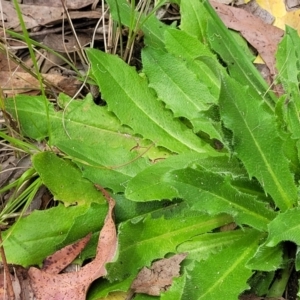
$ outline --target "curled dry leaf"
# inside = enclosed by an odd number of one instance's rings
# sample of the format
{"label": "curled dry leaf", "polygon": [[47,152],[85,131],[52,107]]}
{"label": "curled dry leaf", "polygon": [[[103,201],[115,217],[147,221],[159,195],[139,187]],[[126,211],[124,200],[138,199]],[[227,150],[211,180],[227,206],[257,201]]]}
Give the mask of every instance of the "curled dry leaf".
{"label": "curled dry leaf", "polygon": [[52,255],[46,258],[43,263],[43,267],[42,270],[48,273],[54,274],[58,274],[60,272],[70,264],[79,254],[82,251],[89,241],[91,237],[91,233],[87,235],[87,236],[80,240],[57,251]]}
{"label": "curled dry leaf", "polygon": [[214,1],[210,1],[211,5],[212,5],[219,16],[227,27],[240,32],[243,36],[259,53],[270,70],[272,75],[276,74],[275,63],[275,56],[278,44],[281,40],[284,34],[284,31],[274,26],[265,23],[259,18],[249,13],[242,9],[224,5]]}
{"label": "curled dry leaf", "polygon": [[188,253],[181,253],[175,255],[170,258],[160,260],[153,263],[150,269],[145,267],[140,271],[136,278],[131,285],[131,289],[136,293],[142,293],[154,296],[159,296],[161,292],[165,291],[171,286],[173,277],[178,277],[180,269],[180,264],[186,257]]}
{"label": "curled dry leaf", "polygon": [[[99,186],[96,187],[103,193],[107,200],[109,205],[108,213],[105,220],[104,225],[99,236],[96,256],[94,260],[76,272],[57,274],[69,263],[70,259],[68,256],[74,257],[74,253],[77,253],[81,251],[83,244],[88,242],[89,236],[70,246],[68,246],[52,255],[52,257],[47,260],[47,264],[42,270],[32,267],[30,268],[28,273],[31,280],[31,285],[38,300],[46,300],[56,299],[54,300],[73,299],[79,300],[85,298],[86,293],[91,283],[98,278],[107,274],[106,273],[105,264],[111,261],[116,253],[117,243],[117,237],[116,228],[113,219],[113,209],[116,203],[103,188]],[[58,264],[55,262],[58,260]]]}

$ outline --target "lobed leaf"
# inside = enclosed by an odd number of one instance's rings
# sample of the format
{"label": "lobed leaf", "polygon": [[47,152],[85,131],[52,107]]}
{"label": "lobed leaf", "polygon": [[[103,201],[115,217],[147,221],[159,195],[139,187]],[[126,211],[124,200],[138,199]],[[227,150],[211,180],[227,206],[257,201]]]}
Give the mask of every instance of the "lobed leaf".
{"label": "lobed leaf", "polygon": [[197,261],[206,260],[210,255],[214,255],[221,250],[229,246],[242,238],[248,234],[248,228],[244,230],[238,230],[219,232],[211,233],[207,233],[197,236],[196,236],[189,240],[181,244],[177,248],[177,253],[185,252],[189,252],[188,259],[192,261],[191,265],[186,266],[187,270],[193,268],[193,264],[194,260]]}
{"label": "lobed leaf", "polygon": [[254,230],[246,232],[243,237],[214,255],[210,255],[209,259],[195,263],[195,267],[191,270],[187,271],[188,280],[186,282],[183,299],[187,299],[224,300],[236,300],[241,292],[249,288],[247,281],[252,274],[252,271],[246,268],[245,264],[252,256],[258,246],[261,234]]}
{"label": "lobed leaf", "polygon": [[216,151],[200,139],[189,129],[182,123],[178,120],[173,119],[172,115],[169,111],[165,110],[163,104],[159,102],[148,87],[147,82],[137,74],[135,70],[124,62],[118,57],[104,53],[94,49],[88,49],[87,54],[91,63],[91,75],[100,87],[102,95],[108,104],[108,108],[115,113],[122,123],[131,127],[135,132],[152,141],[158,146],[162,146],[174,152],[179,153],[191,151],[195,151],[201,153],[207,153],[211,155],[219,155]]}
{"label": "lobed leaf", "polygon": [[182,205],[169,207],[165,211],[163,217],[157,217],[148,215],[146,218],[128,221],[123,223],[119,226],[119,256],[116,262],[107,266],[109,281],[122,280],[130,275],[136,275],[139,268],[150,265],[152,260],[164,257],[169,252],[175,252],[178,245],[192,237],[219,227],[232,221],[231,217],[227,215],[221,215],[214,217],[209,216],[205,214],[184,209]]}
{"label": "lobed leaf", "polygon": [[275,246],[281,242],[286,241],[291,241],[300,246],[300,229],[299,231],[300,225],[299,221],[300,211],[300,207],[296,207],[288,210],[285,212],[280,214],[268,225],[269,229],[269,234],[268,238],[266,242],[266,246],[271,247]]}
{"label": "lobed leaf", "polygon": [[285,157],[283,151],[283,142],[280,138],[276,126],[275,118],[267,112],[259,98],[253,98],[247,93],[248,89],[242,86],[230,78],[223,79],[220,100],[220,110],[222,118],[226,127],[232,130],[234,139],[234,149],[238,157],[244,164],[250,176],[255,176],[266,192],[271,195],[276,205],[283,211],[292,207],[297,200],[297,191],[292,174],[289,169],[289,162]]}
{"label": "lobed leaf", "polygon": [[252,62],[247,56],[243,50],[238,44],[230,32],[225,26],[216,13],[209,2],[210,1],[202,0],[203,6],[207,14],[211,15],[207,23],[207,39],[212,49],[221,56],[222,60],[226,63],[231,77],[235,79],[244,86],[249,86],[249,93],[254,97],[259,97],[265,100],[266,103],[272,112],[276,98],[269,90],[269,88],[266,82],[255,67]]}
{"label": "lobed leaf", "polygon": [[168,52],[181,59],[186,62],[186,66],[198,77],[199,81],[205,82],[211,94],[216,98],[218,98],[220,90],[220,85],[221,85],[218,73],[215,72],[214,68],[211,69],[205,62],[201,61],[200,57],[201,58],[211,59],[215,63],[217,67],[219,64],[216,57],[210,50],[207,46],[200,42],[197,38],[193,36],[188,34],[187,32],[178,30],[174,28],[169,28],[165,32],[164,36],[165,40],[165,46]]}
{"label": "lobed leaf", "polygon": [[45,257],[58,250],[57,245],[60,244],[64,246],[67,245],[64,241],[70,229],[77,224],[76,218],[83,216],[87,220],[97,212],[98,219],[91,218],[88,226],[81,226],[81,230],[76,231],[71,242],[75,241],[89,233],[91,228],[98,230],[103,223],[107,209],[106,205],[93,203],[90,207],[86,205],[65,207],[62,205],[41,211],[34,211],[28,216],[22,219],[9,229],[3,233],[4,247],[8,263],[17,264],[26,267],[30,265],[36,265],[41,263]]}
{"label": "lobed leaf", "polygon": [[246,264],[247,268],[254,270],[265,271],[269,272],[271,271],[275,271],[281,267],[283,263],[283,245],[281,244],[277,244],[276,246],[272,247],[268,247],[267,248],[265,244],[262,244],[257,250],[255,254]]}
{"label": "lobed leaf", "polygon": [[221,213],[227,213],[233,216],[235,222],[240,225],[245,224],[249,225],[259,230],[267,230],[267,225],[277,214],[267,208],[265,203],[259,201],[254,197],[250,195],[242,193],[232,186],[228,177],[222,176],[209,171],[205,171],[198,168],[185,168],[187,169],[175,170],[165,175],[163,181],[169,182],[172,186],[177,188],[178,196],[188,202],[191,208],[196,210],[209,212],[207,213],[214,215]]}
{"label": "lobed leaf", "polygon": [[[154,147],[150,142],[144,141],[133,135],[132,131],[122,126],[116,117],[107,111],[106,108],[95,105],[91,96],[89,94],[86,99],[82,101],[72,101],[67,105],[65,115],[60,111],[54,112],[53,106],[49,104],[50,140],[50,145],[57,147],[72,158],[82,170],[84,176],[94,182],[111,188],[117,192],[124,190],[126,182],[140,171],[150,165],[149,159],[142,157],[143,153],[151,159],[162,158],[168,155],[167,151],[162,151]],[[37,139],[42,139],[48,136],[47,116],[42,97],[21,96],[17,96],[15,100],[10,99],[6,103],[7,110],[15,116],[17,113],[23,134],[29,137]],[[61,102],[68,103],[71,98],[61,96]],[[15,113],[15,105],[17,109]]]}
{"label": "lobed leaf", "polygon": [[[157,93],[159,98],[166,103],[166,107],[172,110],[175,117],[185,117],[191,122],[196,132],[202,130],[200,131],[206,132],[206,128],[211,126],[211,122],[209,119],[205,119],[201,113],[207,111],[212,105],[217,103],[217,98],[211,94],[208,87],[214,84],[210,82],[205,82],[205,77],[200,80],[197,77],[194,72],[188,69],[184,61],[164,52],[148,47],[143,50],[142,55],[144,71],[149,79],[150,85]],[[216,133],[210,138],[220,138],[220,134]],[[202,122],[201,126],[198,125]]]}

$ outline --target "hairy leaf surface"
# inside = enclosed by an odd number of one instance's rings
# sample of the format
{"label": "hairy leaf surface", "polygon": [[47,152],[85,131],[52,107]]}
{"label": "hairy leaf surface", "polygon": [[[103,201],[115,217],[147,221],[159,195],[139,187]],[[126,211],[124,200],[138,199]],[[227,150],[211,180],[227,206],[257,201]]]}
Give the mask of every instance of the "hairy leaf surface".
{"label": "hairy leaf surface", "polygon": [[232,215],[237,223],[240,225],[245,224],[249,225],[260,230],[267,230],[267,225],[276,215],[274,212],[266,208],[266,203],[260,202],[254,197],[240,192],[230,184],[229,178],[216,174],[212,172],[199,169],[186,168],[181,170],[175,170],[165,175],[163,180],[168,182],[178,190],[178,197],[185,199],[194,210],[206,211],[211,214],[216,214],[224,212]]}
{"label": "hairy leaf surface", "polygon": [[[198,78],[194,72],[188,69],[185,62],[181,59],[176,58],[170,54],[148,47],[142,53],[144,68],[143,70],[146,74],[150,82],[149,86],[153,88],[157,93],[159,98],[166,103],[166,106],[173,111],[175,117],[185,117],[191,122],[196,132],[201,130],[211,135],[206,129],[211,127],[211,120],[205,118],[201,112],[205,112],[214,104],[216,104],[218,99],[211,94],[209,88],[214,83],[205,81],[205,76]],[[221,134],[215,133],[211,138],[219,139]]]}
{"label": "hairy leaf surface", "polygon": [[276,246],[272,247],[268,247],[264,244],[257,249],[257,250],[254,256],[248,261],[246,266],[250,269],[253,270],[257,270],[269,272],[271,271],[275,271],[279,268],[280,268],[283,262],[283,245],[281,244],[277,244]]}
{"label": "hairy leaf surface", "polygon": [[279,243],[283,241],[291,241],[300,246],[300,225],[299,221],[300,213],[300,208],[296,207],[278,215],[269,225],[269,234],[268,238],[266,242],[266,246],[270,247],[274,247]]}
{"label": "hairy leaf surface", "polygon": [[180,28],[184,31],[192,35],[193,35],[202,42],[205,40],[206,22],[207,22],[206,18],[207,14],[205,14],[205,11],[201,2],[197,0],[185,0],[180,3],[181,21]]}
{"label": "hairy leaf surface", "polygon": [[257,248],[261,234],[255,231],[248,231],[243,237],[221,251],[213,255],[210,255],[208,259],[200,262],[195,262],[195,267],[187,272],[189,279],[186,283],[183,299],[224,300],[236,300],[241,292],[248,288],[247,280],[252,276],[252,271],[246,268],[245,264],[251,257]]}
{"label": "hairy leaf surface", "polygon": [[232,130],[234,139],[233,141],[235,151],[244,164],[250,176],[256,177],[266,192],[270,194],[277,206],[284,211],[293,206],[297,199],[297,192],[293,177],[289,169],[289,162],[285,157],[283,151],[283,142],[280,138],[276,128],[275,118],[270,115],[265,109],[260,99],[253,98],[247,93],[248,89],[243,87],[232,79],[228,78],[223,80],[220,99],[220,109],[222,117],[226,127]]}
{"label": "hairy leaf surface", "polygon": [[[107,266],[109,280],[121,280],[137,272],[140,267],[149,266],[152,260],[164,257],[168,252],[176,252],[176,247],[183,242],[188,240],[194,236],[211,230],[231,222],[232,218],[227,215],[221,215],[214,217],[198,212],[192,212],[187,209],[182,209],[182,205],[178,206],[168,207],[165,212],[163,217],[157,217],[153,214],[143,219],[138,218],[136,221],[132,220],[121,224],[119,228],[119,256],[116,262]],[[128,268],[131,271],[128,273]]]}
{"label": "hairy leaf surface", "polygon": [[104,204],[105,202],[103,195],[95,188],[92,182],[82,177],[82,173],[75,165],[57,156],[52,152],[41,152],[32,157],[33,166],[39,174],[43,182],[49,189],[56,200],[59,200],[69,205],[74,203],[85,204],[95,202]]}
{"label": "hairy leaf surface", "polygon": [[191,71],[195,73],[199,80],[206,83],[208,88],[210,92],[214,97],[218,98],[220,90],[220,85],[221,85],[219,77],[214,70],[207,66],[200,58],[207,58],[212,59],[218,66],[218,62],[215,56],[206,45],[202,44],[197,38],[193,36],[188,34],[187,32],[178,30],[174,28],[170,28],[165,31],[165,46],[169,53],[173,54],[173,55],[186,61],[186,65]]}
{"label": "hairy leaf surface", "polygon": [[[94,204],[90,205],[73,206],[67,207],[62,205],[41,211],[34,211],[29,216],[22,219],[8,230],[3,233],[4,247],[7,259],[9,263],[18,264],[24,266],[41,264],[44,258],[58,250],[57,245],[61,243],[64,247],[68,244],[63,243],[70,229],[74,226],[78,226],[76,218],[83,215],[86,220],[90,220],[89,226],[81,226],[81,230],[78,230],[73,237],[72,243],[88,233],[91,228],[99,230],[104,220],[107,210],[107,205]],[[95,214],[95,209],[98,216],[97,220],[93,217]]]}
{"label": "hairy leaf surface", "polygon": [[183,168],[200,160],[207,158],[207,154],[188,153],[184,153],[176,156],[172,156],[162,161],[157,163],[141,172],[135,177],[130,180],[125,191],[125,194],[128,199],[136,201],[143,201],[167,199],[172,199],[178,195],[178,190],[167,182],[163,181],[164,174],[172,170],[177,169]]}
{"label": "hairy leaf surface", "polygon": [[200,139],[189,129],[182,123],[178,120],[174,120],[172,115],[169,111],[165,110],[162,103],[158,101],[151,90],[149,89],[146,81],[138,75],[134,69],[126,64],[118,57],[98,51],[94,49],[88,49],[87,54],[92,64],[91,75],[100,87],[103,98],[108,102],[108,108],[114,112],[123,124],[130,126],[137,134],[141,134],[144,138],[149,139],[159,146],[162,146],[174,152],[179,153],[190,151],[195,151],[201,153],[207,153],[213,155],[218,155],[216,151]]}
{"label": "hairy leaf surface", "polygon": [[242,49],[235,40],[230,31],[225,26],[209,3],[209,1],[201,1],[206,11],[210,16],[207,23],[207,38],[212,49],[220,55],[227,65],[231,76],[244,86],[249,86],[249,93],[255,97],[258,96],[265,100],[267,105],[269,105],[270,110],[273,110],[274,102],[276,98],[269,90],[266,82]]}
{"label": "hairy leaf surface", "polygon": [[[232,231],[229,231],[213,233],[208,233],[197,236],[181,244],[177,248],[177,253],[185,252],[189,252],[188,259],[190,260],[194,260],[198,261],[205,260],[211,255],[215,254],[222,249],[234,243],[239,240],[244,236],[246,231],[242,230],[236,230]],[[187,267],[188,269],[193,268],[189,264]],[[193,265],[193,263],[190,264]]]}
{"label": "hairy leaf surface", "polygon": [[47,117],[42,97],[20,96],[16,97],[14,105],[13,100],[8,100],[6,104],[7,110],[16,117],[15,104],[17,109],[18,119],[21,125],[21,129],[24,135],[36,139],[42,139],[50,135],[50,145],[58,147],[62,151],[70,156],[80,167],[85,177],[96,183],[100,183],[103,186],[112,188],[116,192],[123,191],[128,180],[146,167],[150,165],[150,161],[146,158],[142,158],[143,154],[150,159],[162,158],[166,157],[168,153],[155,148],[151,142],[143,141],[139,138],[133,135],[131,130],[122,126],[117,118],[108,112],[106,108],[95,105],[90,94],[84,101],[73,101],[66,105],[71,99],[65,96],[61,96],[61,103],[67,107],[64,116],[61,111],[54,112],[53,106],[49,104],[49,113],[50,133],[48,132]]}
{"label": "hairy leaf surface", "polygon": [[189,166],[200,165],[203,169],[217,173],[221,175],[227,175],[233,178],[237,179],[237,178],[249,181],[246,173],[237,160],[233,159],[229,159],[226,155],[218,157],[210,158],[205,154],[189,153],[186,153],[175,156],[169,156],[166,160],[160,161],[144,170],[131,179],[128,183],[125,193],[128,199],[135,201],[143,201],[167,199],[171,199],[179,196],[179,193],[175,185],[169,182],[164,180],[164,175],[174,170],[183,169]]}

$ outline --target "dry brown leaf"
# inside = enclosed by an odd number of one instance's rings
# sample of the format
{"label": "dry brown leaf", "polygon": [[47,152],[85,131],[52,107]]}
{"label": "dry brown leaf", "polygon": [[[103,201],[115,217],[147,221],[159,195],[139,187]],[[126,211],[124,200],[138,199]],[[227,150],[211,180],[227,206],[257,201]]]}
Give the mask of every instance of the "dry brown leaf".
{"label": "dry brown leaf", "polygon": [[105,264],[111,261],[115,255],[117,246],[117,237],[115,225],[113,219],[113,209],[115,205],[115,202],[103,188],[97,185],[97,187],[104,195],[108,202],[109,206],[108,213],[99,236],[96,256],[94,260],[85,266],[77,272],[58,274],[50,273],[46,271],[31,267],[28,272],[31,279],[31,284],[37,300],[49,300],[53,299],[58,300],[84,299],[87,291],[91,283],[98,278],[107,274],[106,273]]}
{"label": "dry brown leaf", "polygon": [[[37,27],[40,25],[51,25],[61,21],[64,15],[62,7],[52,7],[48,5],[49,1],[46,6],[40,6],[32,5],[20,4],[20,7],[27,30]],[[7,29],[13,29],[16,31],[21,31],[20,23],[15,9],[12,3],[7,1],[2,1],[2,6],[5,25]],[[101,18],[102,14],[100,11],[70,11],[69,14],[72,19],[81,19],[85,18],[92,19],[97,19]],[[0,12],[0,22],[2,19],[2,15]]]}
{"label": "dry brown leaf", "polygon": [[[14,268],[13,266],[14,275],[11,275],[13,289],[15,298],[13,299],[16,300],[35,300],[35,298],[29,282],[27,271],[27,270],[19,266],[15,266]],[[5,286],[5,277],[3,273],[0,273],[0,299],[3,300],[9,300],[7,293],[7,290]]]}
{"label": "dry brown leaf", "polygon": [[244,10],[261,19],[265,23],[269,24],[273,24],[275,17],[269,12],[261,7],[257,4],[256,0],[251,0],[251,1],[241,6]]}
{"label": "dry brown leaf", "polygon": [[[31,91],[40,91],[40,86],[38,80],[28,73],[20,72],[12,72],[14,73],[6,72],[0,72],[0,80],[3,91],[7,96],[12,96],[16,94],[26,93],[35,94],[35,93]],[[59,90],[70,96],[72,96],[77,92],[80,87],[82,83],[77,80],[76,78],[72,77],[67,77],[57,74],[41,74],[54,88],[58,86]]]}
{"label": "dry brown leaf", "polygon": [[43,263],[43,266],[42,270],[48,273],[54,274],[58,274],[60,272],[70,264],[80,253],[85,247],[89,241],[91,237],[91,233],[85,237],[80,240],[57,251],[52,255],[46,258]]}
{"label": "dry brown leaf", "polygon": [[11,60],[7,60],[7,57],[5,53],[0,52],[0,71],[7,71],[11,70],[12,71],[14,70],[19,66]]}
{"label": "dry brown leaf", "polygon": [[181,253],[175,255],[170,258],[160,260],[153,263],[150,269],[145,267],[139,272],[136,278],[131,285],[131,289],[136,293],[142,293],[154,296],[159,296],[161,292],[165,291],[171,286],[173,277],[178,277],[180,269],[180,264],[186,257],[188,253]]}
{"label": "dry brown leaf", "polygon": [[87,45],[91,41],[91,37],[84,33],[77,33],[76,39],[74,35],[51,34],[47,34],[44,40],[43,39],[43,44],[48,47],[55,51],[63,53],[67,52],[70,53],[74,52],[79,50],[78,47],[77,41],[79,41],[80,46],[83,47]]}
{"label": "dry brown leaf", "polygon": [[[46,0],[23,0],[22,4],[41,6],[58,7],[62,7],[62,3],[61,0],[50,0],[52,1]],[[79,9],[85,7],[94,3],[96,1],[94,0],[67,0],[65,5],[66,5],[67,8],[72,9]]]}
{"label": "dry brown leaf", "polygon": [[270,70],[272,75],[276,74],[275,63],[275,56],[278,44],[281,40],[284,34],[284,31],[274,26],[264,23],[261,19],[250,14],[242,9],[237,8],[220,4],[214,1],[209,1],[214,8],[224,23],[227,27],[240,32],[243,36],[259,53]]}

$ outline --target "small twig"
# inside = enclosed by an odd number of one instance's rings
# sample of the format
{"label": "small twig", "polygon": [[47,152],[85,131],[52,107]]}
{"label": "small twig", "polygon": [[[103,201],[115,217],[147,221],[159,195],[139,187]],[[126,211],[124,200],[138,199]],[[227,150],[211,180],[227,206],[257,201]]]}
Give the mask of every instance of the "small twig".
{"label": "small twig", "polygon": [[5,254],[3,244],[1,230],[0,231],[0,244],[1,244],[0,248],[0,252],[4,270],[4,272],[6,280],[6,285],[7,295],[9,300],[13,300],[15,299],[15,295],[14,292],[11,278]]}
{"label": "small twig", "polygon": [[135,293],[133,289],[130,289],[127,295],[125,300],[132,300],[135,294]]}

